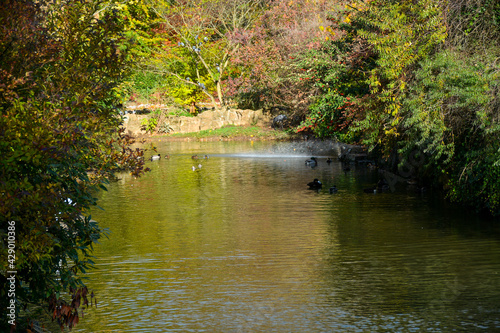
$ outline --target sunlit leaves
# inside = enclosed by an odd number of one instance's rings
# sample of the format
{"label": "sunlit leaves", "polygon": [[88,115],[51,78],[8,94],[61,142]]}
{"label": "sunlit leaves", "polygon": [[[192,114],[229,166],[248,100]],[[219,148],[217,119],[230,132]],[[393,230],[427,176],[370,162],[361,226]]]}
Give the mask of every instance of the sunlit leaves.
{"label": "sunlit leaves", "polygon": [[[366,131],[365,143],[374,146],[381,143],[389,149],[394,139],[399,136],[401,104],[407,88],[407,84],[412,67],[421,59],[429,54],[438,44],[443,42],[445,37],[445,31],[441,9],[436,2],[424,0],[415,5],[410,1],[381,1],[372,1],[367,5],[362,4],[356,8],[355,2],[349,6],[348,14],[351,19],[345,27],[348,35],[362,43],[374,53],[374,63],[365,81],[370,88],[370,95],[365,108],[367,113],[366,118],[358,122],[359,129]],[[346,37],[346,42],[351,40]]]}
{"label": "sunlit leaves", "polygon": [[235,57],[237,68],[232,74],[228,83],[231,95],[240,106],[253,108],[279,106],[291,109],[297,116],[301,116],[308,106],[317,89],[312,86],[301,70],[308,67],[297,64],[304,54],[311,50],[318,49],[322,41],[327,37],[331,37],[333,32],[326,19],[326,10],[328,1],[320,0],[309,1],[303,0],[293,2],[281,0],[271,2],[268,8],[264,11],[251,30],[248,42],[239,49]]}
{"label": "sunlit leaves", "polygon": [[[0,83],[0,217],[2,241],[5,241],[6,222],[13,221],[16,225],[16,266],[18,286],[15,297],[22,307],[30,303],[41,304],[51,295],[60,295],[70,287],[83,287],[81,276],[90,266],[92,244],[99,239],[103,231],[86,216],[88,209],[96,204],[95,195],[119,167],[137,175],[144,173],[142,151],[130,149],[134,140],[118,130],[121,120],[115,108],[120,101],[118,85],[126,74],[126,54],[120,49],[123,27],[118,11],[111,6],[100,7],[101,3],[92,1],[65,3],[5,1],[0,8]],[[7,247],[3,245],[1,258],[4,268]],[[70,326],[76,322],[74,318],[64,324]],[[1,297],[2,307],[7,298]]]}
{"label": "sunlit leaves", "polygon": [[422,68],[416,72],[416,79],[410,87],[410,94],[404,104],[406,138],[401,152],[405,154],[417,148],[425,153],[427,164],[425,170],[432,177],[444,173],[449,176],[450,197],[455,200],[472,204],[478,209],[486,208],[493,213],[499,213],[497,190],[500,186],[498,178],[494,176],[498,168],[496,164],[500,159],[500,122],[496,107],[498,100],[497,92],[500,85],[500,77],[498,67],[493,58],[476,56],[464,57],[464,54],[456,51],[444,51],[422,62]]}
{"label": "sunlit leaves", "polygon": [[214,104],[218,103],[225,105],[225,93],[222,83],[231,65],[231,60],[235,53],[245,41],[246,31],[251,27],[259,12],[264,4],[260,1],[239,0],[235,1],[219,0],[201,0],[197,1],[184,1],[178,2],[174,5],[164,1],[151,2],[151,6],[162,19],[168,33],[165,37],[169,45],[158,45],[153,58],[147,69],[173,77],[173,88],[168,91],[176,97],[180,97],[182,102],[189,102],[198,100],[202,94]]}

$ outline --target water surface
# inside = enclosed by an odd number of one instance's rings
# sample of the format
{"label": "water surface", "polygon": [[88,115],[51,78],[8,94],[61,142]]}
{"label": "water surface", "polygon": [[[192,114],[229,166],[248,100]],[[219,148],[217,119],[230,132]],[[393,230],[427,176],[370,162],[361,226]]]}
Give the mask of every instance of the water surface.
{"label": "water surface", "polygon": [[[90,273],[90,284],[98,299],[98,308],[85,310],[85,317],[73,332],[489,332],[500,331],[500,236],[494,224],[435,198],[432,193],[418,194],[400,185],[394,193],[366,194],[361,190],[377,182],[378,171],[353,165],[347,173],[337,161],[329,165],[324,161],[333,148],[325,144],[324,150],[310,150],[307,143],[195,142],[158,143],[158,153],[170,153],[171,158],[147,163],[153,171],[138,179],[123,174],[121,180],[110,185],[99,201],[104,211],[96,210],[91,216],[111,231],[108,239],[104,239],[96,249],[96,270]],[[326,187],[319,192],[308,190],[306,184],[315,178],[322,180]],[[303,162],[312,152],[321,158],[318,166],[312,170]],[[339,189],[338,194],[330,195],[327,188],[335,183]],[[194,154],[211,158],[193,160]],[[201,169],[191,170],[200,163]]]}

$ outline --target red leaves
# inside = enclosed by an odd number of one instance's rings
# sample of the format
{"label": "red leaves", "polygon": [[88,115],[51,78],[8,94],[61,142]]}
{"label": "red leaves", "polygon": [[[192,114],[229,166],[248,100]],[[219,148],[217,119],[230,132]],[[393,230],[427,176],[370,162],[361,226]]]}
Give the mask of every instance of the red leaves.
{"label": "red leaves", "polygon": [[63,305],[59,307],[59,315],[62,316],[69,317],[67,316],[71,315],[73,308],[69,306],[65,305]]}
{"label": "red leaves", "polygon": [[75,312],[69,315],[68,317],[67,326],[71,329],[79,322],[79,318],[78,313],[76,310]]}
{"label": "red leaves", "polygon": [[[85,287],[76,289],[70,288],[70,292],[72,293],[72,299],[71,304],[69,304],[61,298],[57,299],[54,294],[48,301],[49,305],[49,309],[52,313],[52,321],[57,320],[57,321],[63,331],[65,326],[71,329],[79,322],[79,315],[78,310],[83,301],[83,304],[88,306],[88,298],[87,300],[88,291],[87,287]],[[93,291],[91,294],[91,299],[95,297]],[[96,307],[98,303],[95,301]],[[83,308],[82,310],[82,317],[83,315]],[[92,299],[91,304],[92,306]]]}

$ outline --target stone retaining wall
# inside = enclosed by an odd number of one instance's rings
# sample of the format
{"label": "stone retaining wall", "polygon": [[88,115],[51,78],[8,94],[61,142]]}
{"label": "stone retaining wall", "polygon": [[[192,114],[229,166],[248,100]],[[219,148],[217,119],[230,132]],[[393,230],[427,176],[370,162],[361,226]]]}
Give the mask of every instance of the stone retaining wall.
{"label": "stone retaining wall", "polygon": [[[172,133],[182,133],[197,132],[202,130],[217,129],[227,125],[246,126],[254,126],[265,127],[270,126],[271,120],[269,115],[261,110],[218,109],[203,112],[194,117],[179,116],[168,116],[166,121],[172,129]],[[125,117],[124,126],[127,133],[135,136],[147,134],[141,130],[141,121],[150,117],[150,115],[144,114],[127,114]]]}

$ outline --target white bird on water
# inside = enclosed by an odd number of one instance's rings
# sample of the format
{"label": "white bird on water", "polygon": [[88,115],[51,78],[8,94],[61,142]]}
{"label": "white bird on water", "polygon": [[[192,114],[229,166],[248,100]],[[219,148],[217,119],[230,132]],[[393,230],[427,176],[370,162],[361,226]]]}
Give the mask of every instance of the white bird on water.
{"label": "white bird on water", "polygon": [[199,164],[198,167],[194,166],[192,166],[192,171],[194,171],[201,170],[202,166],[203,165]]}

